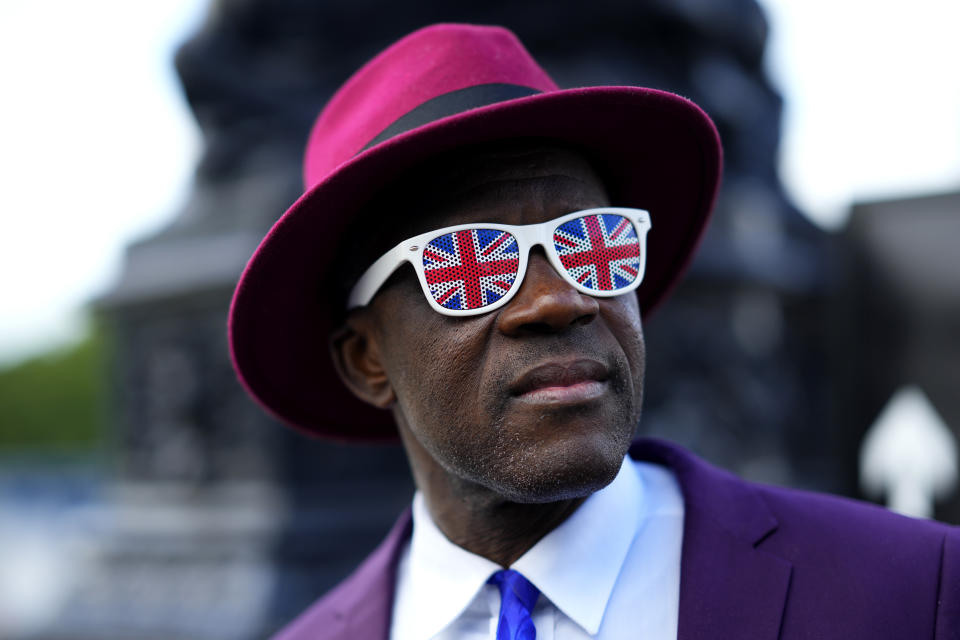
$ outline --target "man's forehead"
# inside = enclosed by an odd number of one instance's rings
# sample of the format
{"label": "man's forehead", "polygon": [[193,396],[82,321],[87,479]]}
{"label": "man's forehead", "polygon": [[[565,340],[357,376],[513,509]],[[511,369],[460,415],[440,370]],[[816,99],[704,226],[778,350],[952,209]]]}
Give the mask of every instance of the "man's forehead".
{"label": "man's forehead", "polygon": [[[602,182],[586,156],[574,149],[547,142],[534,141],[504,143],[460,150],[444,156],[406,175],[402,187],[406,200],[398,204],[416,220],[412,228],[419,232],[442,226],[480,221],[495,222],[518,221],[518,217],[548,214],[557,215],[580,208],[607,204],[607,194]],[[552,211],[525,210],[543,207]]]}
{"label": "man's forehead", "polygon": [[566,176],[581,181],[598,179],[587,158],[580,152],[572,148],[549,142],[513,142],[464,148],[439,157],[436,161],[421,168],[419,172],[442,177],[446,180],[446,190],[453,195],[478,184],[504,182],[556,175]]}

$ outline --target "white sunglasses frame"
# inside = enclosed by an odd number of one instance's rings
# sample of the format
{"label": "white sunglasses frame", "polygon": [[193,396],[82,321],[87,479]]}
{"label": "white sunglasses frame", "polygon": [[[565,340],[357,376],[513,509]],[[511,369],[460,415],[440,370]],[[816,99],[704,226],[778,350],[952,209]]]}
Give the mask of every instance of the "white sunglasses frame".
{"label": "white sunglasses frame", "polygon": [[[446,316],[467,316],[480,315],[496,310],[509,302],[519,289],[525,277],[530,251],[536,245],[542,246],[548,260],[563,280],[581,293],[595,297],[614,297],[634,292],[643,280],[646,264],[646,237],[652,226],[649,212],[642,209],[618,207],[600,207],[573,212],[545,222],[527,225],[508,225],[493,223],[474,223],[451,226],[429,231],[402,241],[374,262],[363,274],[351,291],[347,305],[348,311],[368,304],[391,275],[405,262],[410,262],[415,270],[424,296],[435,311]],[[495,302],[477,309],[461,310],[449,309],[437,303],[430,292],[423,264],[423,253],[427,244],[441,235],[469,229],[492,229],[511,233],[518,243],[519,259],[517,274],[511,287]],[[613,214],[625,217],[633,224],[637,233],[641,257],[637,276],[628,287],[609,291],[595,290],[583,286],[568,274],[562,264],[553,242],[553,233],[557,227],[573,219],[599,214]]]}

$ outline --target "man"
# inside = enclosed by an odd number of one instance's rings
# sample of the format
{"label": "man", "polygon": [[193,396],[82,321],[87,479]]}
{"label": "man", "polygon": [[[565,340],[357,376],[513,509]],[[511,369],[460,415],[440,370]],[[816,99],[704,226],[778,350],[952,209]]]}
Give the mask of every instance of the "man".
{"label": "man", "polygon": [[231,311],[230,337],[235,366],[248,391],[281,419],[312,434],[355,440],[383,439],[399,433],[419,489],[412,508],[359,570],[281,633],[281,638],[774,638],[817,637],[960,638],[960,533],[952,527],[898,517],[870,505],[745,483],[664,442],[631,439],[640,417],[645,366],[641,320],[663,297],[687,264],[708,218],[721,174],[719,143],[711,122],[696,106],[677,96],[630,86],[559,91],[511,33],[498,28],[438,24],[405,37],[358,71],[331,100],[313,128],[305,162],[306,192],[271,230],[240,280]]}

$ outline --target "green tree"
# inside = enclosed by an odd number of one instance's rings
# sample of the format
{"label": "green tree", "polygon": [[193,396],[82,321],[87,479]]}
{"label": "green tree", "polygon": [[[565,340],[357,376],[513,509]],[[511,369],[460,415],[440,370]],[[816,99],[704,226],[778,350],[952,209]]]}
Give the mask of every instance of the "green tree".
{"label": "green tree", "polygon": [[0,371],[0,450],[37,450],[92,449],[101,443],[107,422],[106,399],[108,388],[103,329],[92,323],[91,328],[82,340],[69,346],[56,349]]}

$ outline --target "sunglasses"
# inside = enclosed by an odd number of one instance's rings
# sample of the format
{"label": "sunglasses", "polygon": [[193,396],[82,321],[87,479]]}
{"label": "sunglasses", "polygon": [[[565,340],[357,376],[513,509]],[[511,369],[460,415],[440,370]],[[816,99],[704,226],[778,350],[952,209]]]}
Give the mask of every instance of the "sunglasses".
{"label": "sunglasses", "polygon": [[505,225],[490,223],[474,223],[441,228],[404,240],[377,260],[363,275],[352,290],[348,300],[348,310],[367,305],[393,272],[406,261],[413,265],[427,301],[435,311],[448,316],[468,316],[486,313],[505,305],[520,288],[527,268],[529,251],[535,244],[543,247],[548,260],[560,276],[579,292],[596,297],[613,297],[634,291],[643,279],[646,256],[646,236],[651,227],[649,212],[640,209],[606,207],[577,211],[543,223],[527,225]]}

